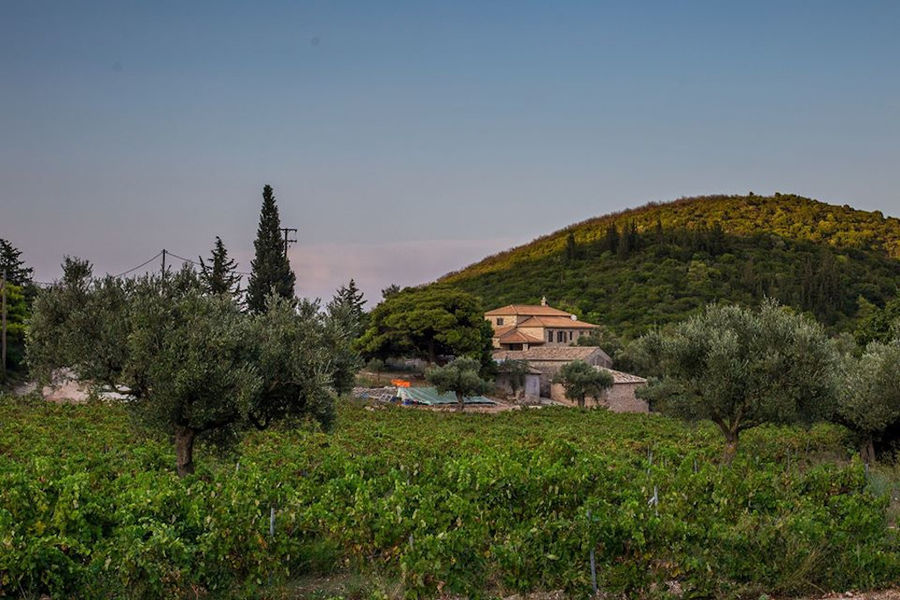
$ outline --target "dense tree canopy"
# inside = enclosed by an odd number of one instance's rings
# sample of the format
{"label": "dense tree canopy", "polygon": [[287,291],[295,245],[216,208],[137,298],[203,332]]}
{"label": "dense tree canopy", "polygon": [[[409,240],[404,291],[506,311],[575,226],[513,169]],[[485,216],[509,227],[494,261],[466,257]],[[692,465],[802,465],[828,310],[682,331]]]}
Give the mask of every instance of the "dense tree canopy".
{"label": "dense tree canopy", "polygon": [[254,242],[255,256],[251,263],[251,274],[248,285],[247,294],[247,306],[252,312],[259,313],[265,310],[267,296],[273,292],[281,297],[290,299],[294,297],[295,276],[288,261],[285,244],[282,234],[279,214],[272,186],[266,185],[263,190],[263,199],[257,236]]}
{"label": "dense tree canopy", "polygon": [[587,321],[606,325],[617,335],[633,339],[653,327],[681,321],[711,302],[726,301],[754,307],[766,296],[813,315],[832,331],[853,331],[862,298],[881,308],[900,291],[900,219],[786,195],[767,196],[720,196],[685,199],[666,204],[652,205],[585,221],[484,260],[443,278],[437,285],[450,284],[480,296],[488,309],[512,303],[537,303],[545,294],[552,305],[571,305]]}
{"label": "dense tree canopy", "polygon": [[245,314],[229,294],[209,294],[195,273],[187,268],[166,277],[150,275],[135,279],[92,278],[89,263],[69,258],[66,263],[63,281],[38,295],[28,339],[28,360],[35,374],[46,381],[56,369],[69,368],[82,381],[111,387],[134,397],[130,405],[144,421],[174,435],[178,473],[184,475],[193,471],[193,443],[199,436],[216,442],[231,438],[248,427],[265,428],[278,421],[312,418],[327,427],[333,416],[332,370],[335,360],[326,341],[326,322],[316,305],[271,295],[262,314]]}
{"label": "dense tree canopy", "polygon": [[372,310],[369,316],[369,326],[359,341],[359,348],[366,358],[386,358],[398,356],[417,357],[435,364],[441,356],[467,356],[479,360],[485,368],[490,362],[492,328],[484,318],[484,308],[477,297],[454,288],[440,287],[408,288],[390,296]]}
{"label": "dense tree canopy", "polygon": [[730,458],[736,449],[740,432],[763,423],[807,423],[832,416],[835,399],[835,375],[838,363],[834,348],[820,324],[767,300],[757,311],[735,306],[709,306],[702,313],[675,327],[671,333],[653,338],[661,344],[656,353],[661,357],[665,384],[670,396],[664,400],[666,411],[692,420],[709,419],[717,425],[726,438],[726,453]]}
{"label": "dense tree canopy", "polygon": [[862,347],[874,341],[888,342],[900,336],[900,296],[887,302],[884,307],[880,308],[862,298],[860,300],[860,317],[854,333],[857,341]]}

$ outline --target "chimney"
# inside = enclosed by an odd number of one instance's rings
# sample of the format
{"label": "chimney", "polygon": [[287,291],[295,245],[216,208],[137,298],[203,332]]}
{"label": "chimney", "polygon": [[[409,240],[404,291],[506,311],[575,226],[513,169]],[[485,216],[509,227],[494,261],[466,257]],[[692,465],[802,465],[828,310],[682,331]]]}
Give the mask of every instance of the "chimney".
{"label": "chimney", "polygon": [[547,306],[547,301],[546,296],[543,296],[541,300],[541,306]]}

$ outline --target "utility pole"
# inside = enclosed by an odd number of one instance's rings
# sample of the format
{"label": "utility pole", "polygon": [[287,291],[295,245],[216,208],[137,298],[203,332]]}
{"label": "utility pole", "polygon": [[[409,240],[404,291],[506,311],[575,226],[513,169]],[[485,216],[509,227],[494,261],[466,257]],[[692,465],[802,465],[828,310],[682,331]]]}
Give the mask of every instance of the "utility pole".
{"label": "utility pole", "polygon": [[0,331],[0,357],[0,381],[6,382],[6,366],[7,344],[7,314],[6,291],[6,271],[4,270],[0,279],[0,313],[2,313],[2,331]]}
{"label": "utility pole", "polygon": [[284,242],[284,255],[287,259],[288,252],[288,248],[290,243],[297,243],[297,238],[289,239],[289,233],[295,233],[299,232],[297,228],[288,228],[280,228],[283,234]]}
{"label": "utility pole", "polygon": [[166,264],[166,260],[167,250],[163,248],[162,252],[161,273],[161,277],[165,277]]}

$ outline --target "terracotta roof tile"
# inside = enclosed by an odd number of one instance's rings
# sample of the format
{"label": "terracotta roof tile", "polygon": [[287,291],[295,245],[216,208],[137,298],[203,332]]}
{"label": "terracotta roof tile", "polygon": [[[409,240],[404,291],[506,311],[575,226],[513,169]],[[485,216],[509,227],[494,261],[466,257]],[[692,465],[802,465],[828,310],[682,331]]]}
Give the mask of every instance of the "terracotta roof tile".
{"label": "terracotta roof tile", "polygon": [[494,350],[493,355],[495,360],[509,359],[543,361],[564,361],[585,360],[597,352],[611,365],[611,359],[601,348],[594,346],[541,346],[520,351],[504,350]]}
{"label": "terracotta roof tile", "polygon": [[494,334],[499,340],[499,342],[504,344],[517,343],[539,344],[543,344],[544,340],[532,336],[520,331],[514,327],[501,333],[498,332]]}
{"label": "terracotta roof tile", "polygon": [[647,383],[646,379],[639,376],[615,370],[601,367],[612,375],[615,384],[628,383]]}
{"label": "terracotta roof tile", "polygon": [[590,329],[597,328],[597,325],[592,324],[578,320],[574,320],[569,317],[549,316],[532,316],[517,324],[518,327],[547,327],[558,328],[581,329]]}
{"label": "terracotta roof tile", "polygon": [[506,306],[488,311],[484,314],[487,316],[504,316],[508,315],[527,316],[560,316],[568,318],[570,313],[549,306],[539,305],[528,305],[512,304]]}

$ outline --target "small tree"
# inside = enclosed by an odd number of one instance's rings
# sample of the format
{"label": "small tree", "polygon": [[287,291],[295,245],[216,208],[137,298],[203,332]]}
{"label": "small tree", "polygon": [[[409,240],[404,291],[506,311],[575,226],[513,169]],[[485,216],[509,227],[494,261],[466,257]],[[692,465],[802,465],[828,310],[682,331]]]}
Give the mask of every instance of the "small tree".
{"label": "small tree", "polygon": [[366,302],[362,292],[358,288],[352,277],[348,284],[339,288],[327,307],[328,312],[341,314],[344,324],[348,329],[349,334],[354,339],[362,335],[366,323],[364,306]]}
{"label": "small tree", "polygon": [[381,290],[383,300],[387,300],[390,297],[400,292],[401,288],[396,284],[390,284],[385,288]]}
{"label": "small tree", "polygon": [[7,281],[16,286],[24,287],[31,283],[33,272],[32,268],[26,267],[24,262],[21,258],[21,251],[16,248],[7,240],[0,238],[0,275],[4,274]]}
{"label": "small tree", "polygon": [[598,401],[605,390],[611,387],[614,382],[612,376],[608,371],[598,369],[582,360],[577,360],[565,364],[554,377],[554,383],[559,383],[563,385],[566,397],[577,402],[580,408],[585,408],[586,397],[590,396]]}
{"label": "small tree", "polygon": [[880,441],[886,432],[900,422],[900,340],[888,344],[877,342],[870,343],[860,358],[848,357],[838,403],[838,415],[841,422],[856,432],[860,437],[860,453],[862,460],[869,464],[875,460],[875,442]]}
{"label": "small tree", "polygon": [[807,423],[832,415],[835,396],[834,374],[837,366],[837,356],[822,327],[816,322],[781,307],[775,301],[765,301],[757,311],[735,306],[709,306],[700,314],[674,328],[672,332],[659,338],[659,354],[670,395],[662,401],[667,411],[691,420],[710,419],[719,427],[726,439],[725,457],[729,462],[736,452],[740,432],[763,423]]}
{"label": "small tree", "polygon": [[265,310],[267,296],[273,292],[284,298],[292,299],[294,295],[295,275],[291,269],[280,227],[280,220],[272,186],[265,185],[263,191],[263,199],[257,236],[254,242],[255,256],[251,264],[251,272],[247,292],[247,304],[251,312],[260,313]]}
{"label": "small tree", "polygon": [[452,392],[457,396],[457,410],[464,410],[465,405],[464,398],[487,393],[490,386],[489,382],[481,378],[480,373],[481,365],[479,361],[465,357],[459,357],[442,367],[434,367],[426,370],[426,379],[435,386],[440,393]]}
{"label": "small tree", "polygon": [[356,338],[359,333],[361,316],[356,309],[356,305],[351,302],[342,301],[340,296],[336,296],[334,300],[327,307],[325,319],[325,342],[333,361],[332,368],[332,385],[336,392],[341,395],[351,392],[355,382],[355,376],[362,366],[363,361],[355,345]]}
{"label": "small tree", "polygon": [[238,298],[241,292],[240,287],[240,275],[236,272],[237,264],[233,259],[228,257],[228,253],[220,237],[216,235],[216,239],[208,264],[200,256],[201,272],[200,277],[206,291],[213,294],[226,294],[234,298]]}
{"label": "small tree", "polygon": [[525,387],[526,377],[529,372],[530,368],[529,364],[527,360],[508,359],[501,362],[498,367],[498,373],[506,378],[514,398],[518,399],[519,395],[519,391]]}

